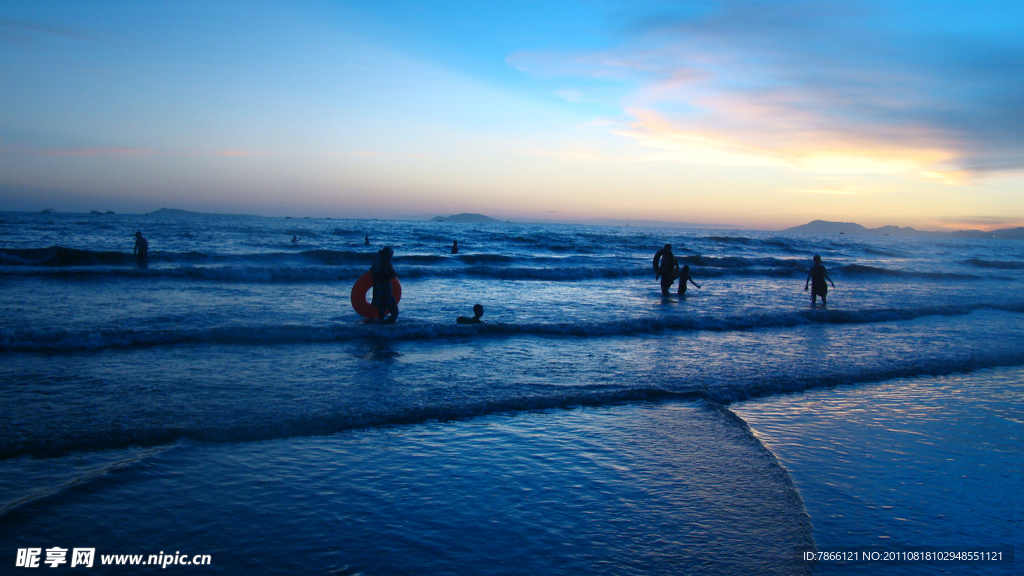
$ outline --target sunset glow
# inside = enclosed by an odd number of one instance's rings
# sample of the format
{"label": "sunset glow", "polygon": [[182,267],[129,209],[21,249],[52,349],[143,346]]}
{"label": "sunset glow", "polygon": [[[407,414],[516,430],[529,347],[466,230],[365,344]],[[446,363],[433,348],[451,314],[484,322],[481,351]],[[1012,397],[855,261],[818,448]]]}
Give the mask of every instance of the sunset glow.
{"label": "sunset glow", "polygon": [[1020,199],[1024,146],[1019,69],[1024,9],[1010,1],[938,6],[921,2],[773,2],[728,0],[686,3],[650,2],[470,3],[356,2],[144,3],[7,2],[0,9],[0,47],[5,80],[0,88],[0,209],[82,211],[93,209],[146,212],[162,207],[275,215],[422,218],[457,212],[479,212],[503,219],[575,220],[640,219],[771,229],[819,219],[944,229],[974,222],[996,227],[1024,222]]}

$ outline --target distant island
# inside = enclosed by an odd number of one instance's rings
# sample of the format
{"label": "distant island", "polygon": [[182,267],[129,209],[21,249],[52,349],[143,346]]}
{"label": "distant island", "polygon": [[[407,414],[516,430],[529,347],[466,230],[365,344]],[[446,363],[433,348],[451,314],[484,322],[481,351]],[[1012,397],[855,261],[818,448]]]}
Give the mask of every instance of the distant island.
{"label": "distant island", "polygon": [[502,221],[486,216],[480,214],[470,213],[462,213],[446,217],[442,216],[433,217],[430,221],[435,222],[466,223],[502,223]]}
{"label": "distant island", "polygon": [[978,230],[964,230],[950,233],[953,237],[964,238],[987,238],[1010,239],[1024,239],[1024,227],[1015,227],[1017,228],[1000,229],[987,232]]}
{"label": "distant island", "polygon": [[944,235],[947,233],[919,231],[911,227],[886,226],[871,229],[855,223],[845,222],[836,222],[816,220],[809,223],[783,230],[783,232],[814,234],[848,234],[871,235],[901,235],[906,236],[931,235]]}
{"label": "distant island", "polygon": [[996,230],[988,232],[977,230],[966,230],[951,232],[942,232],[920,231],[911,227],[885,226],[877,228],[868,228],[855,223],[815,220],[810,223],[786,229],[782,232],[825,235],[836,234],[852,234],[882,236],[888,235],[895,236],[926,236],[930,237],[943,236],[950,236],[964,238],[989,238],[1012,239],[1024,239],[1024,227]]}

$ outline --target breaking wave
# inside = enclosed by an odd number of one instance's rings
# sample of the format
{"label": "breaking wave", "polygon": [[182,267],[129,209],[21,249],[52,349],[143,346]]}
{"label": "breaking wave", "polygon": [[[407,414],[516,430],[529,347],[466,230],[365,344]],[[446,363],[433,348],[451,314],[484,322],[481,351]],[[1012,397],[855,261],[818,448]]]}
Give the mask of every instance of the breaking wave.
{"label": "breaking wave", "polygon": [[903,321],[930,316],[961,316],[984,308],[1024,314],[1024,305],[965,304],[907,309],[885,308],[851,311],[809,309],[738,316],[710,317],[643,318],[602,322],[548,323],[486,323],[470,326],[442,323],[408,321],[388,326],[365,323],[327,323],[320,325],[268,325],[254,324],[173,330],[100,329],[96,330],[43,330],[0,333],[0,352],[71,352],[116,348],[149,347],[182,344],[260,345],[319,343],[365,340],[412,341],[480,337],[504,338],[526,335],[546,337],[577,337],[581,338],[652,334],[670,331],[741,331],[768,328],[783,328],[814,324],[837,325]]}

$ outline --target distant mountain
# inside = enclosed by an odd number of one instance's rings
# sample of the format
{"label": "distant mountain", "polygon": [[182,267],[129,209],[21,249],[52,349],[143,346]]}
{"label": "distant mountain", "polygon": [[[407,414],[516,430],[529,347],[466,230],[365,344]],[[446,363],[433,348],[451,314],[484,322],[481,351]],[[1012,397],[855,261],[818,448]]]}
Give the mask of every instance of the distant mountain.
{"label": "distant mountain", "polygon": [[868,233],[868,229],[856,223],[847,223],[816,220],[809,223],[783,230],[783,232],[787,232],[813,234],[837,234],[841,233],[858,234],[863,234]]}
{"label": "distant mountain", "polygon": [[891,225],[887,225],[878,228],[868,229],[870,234],[883,235],[933,235],[935,232],[919,231],[911,227],[900,227]]}
{"label": "distant mountain", "polygon": [[904,236],[949,236],[963,238],[1024,239],[1024,227],[1011,228],[991,231],[987,232],[978,230],[966,230],[951,232],[942,232],[920,231],[910,227],[886,226],[870,229],[855,223],[832,222],[819,220],[815,220],[807,224],[786,229],[782,232],[787,232],[824,235],[837,234],[883,235]]}
{"label": "distant mountain", "polygon": [[462,213],[446,217],[440,216],[432,218],[431,221],[436,222],[469,223],[501,223],[502,221],[479,214],[469,213]]}
{"label": "distant mountain", "polygon": [[828,235],[833,234],[887,235],[904,236],[928,236],[942,235],[946,233],[919,231],[910,227],[887,226],[871,229],[855,223],[835,222],[816,220],[810,223],[786,229],[782,232]]}
{"label": "distant mountain", "polygon": [[987,238],[1010,239],[1024,239],[1024,227],[1013,228],[997,230],[986,232],[978,230],[965,230],[953,232],[951,235],[959,238]]}

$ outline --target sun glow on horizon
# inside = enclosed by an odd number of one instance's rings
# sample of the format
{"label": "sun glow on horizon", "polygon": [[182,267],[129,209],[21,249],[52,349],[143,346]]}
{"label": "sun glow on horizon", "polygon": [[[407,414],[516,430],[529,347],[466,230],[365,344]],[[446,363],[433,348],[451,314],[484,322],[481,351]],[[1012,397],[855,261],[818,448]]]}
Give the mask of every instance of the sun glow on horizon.
{"label": "sun glow on horizon", "polygon": [[928,7],[930,19],[918,18],[925,5],[856,0],[854,8],[822,4],[813,11],[740,0],[693,8],[666,2],[559,3],[540,6],[466,4],[462,12],[424,5],[411,12],[401,0],[366,4],[270,1],[251,11],[243,4],[181,7],[174,15],[146,5],[91,10],[72,2],[56,2],[53,10],[18,0],[0,7],[0,43],[8,55],[8,80],[0,94],[0,209],[87,208],[99,198],[112,207],[138,206],[147,211],[169,204],[233,206],[241,213],[303,212],[374,217],[483,211],[523,218],[643,219],[760,227],[792,225],[815,219],[933,227],[980,218],[1023,221],[1024,146],[1012,121],[1022,92],[1009,56],[1024,48],[1023,9],[1010,6],[979,14],[960,7]]}

